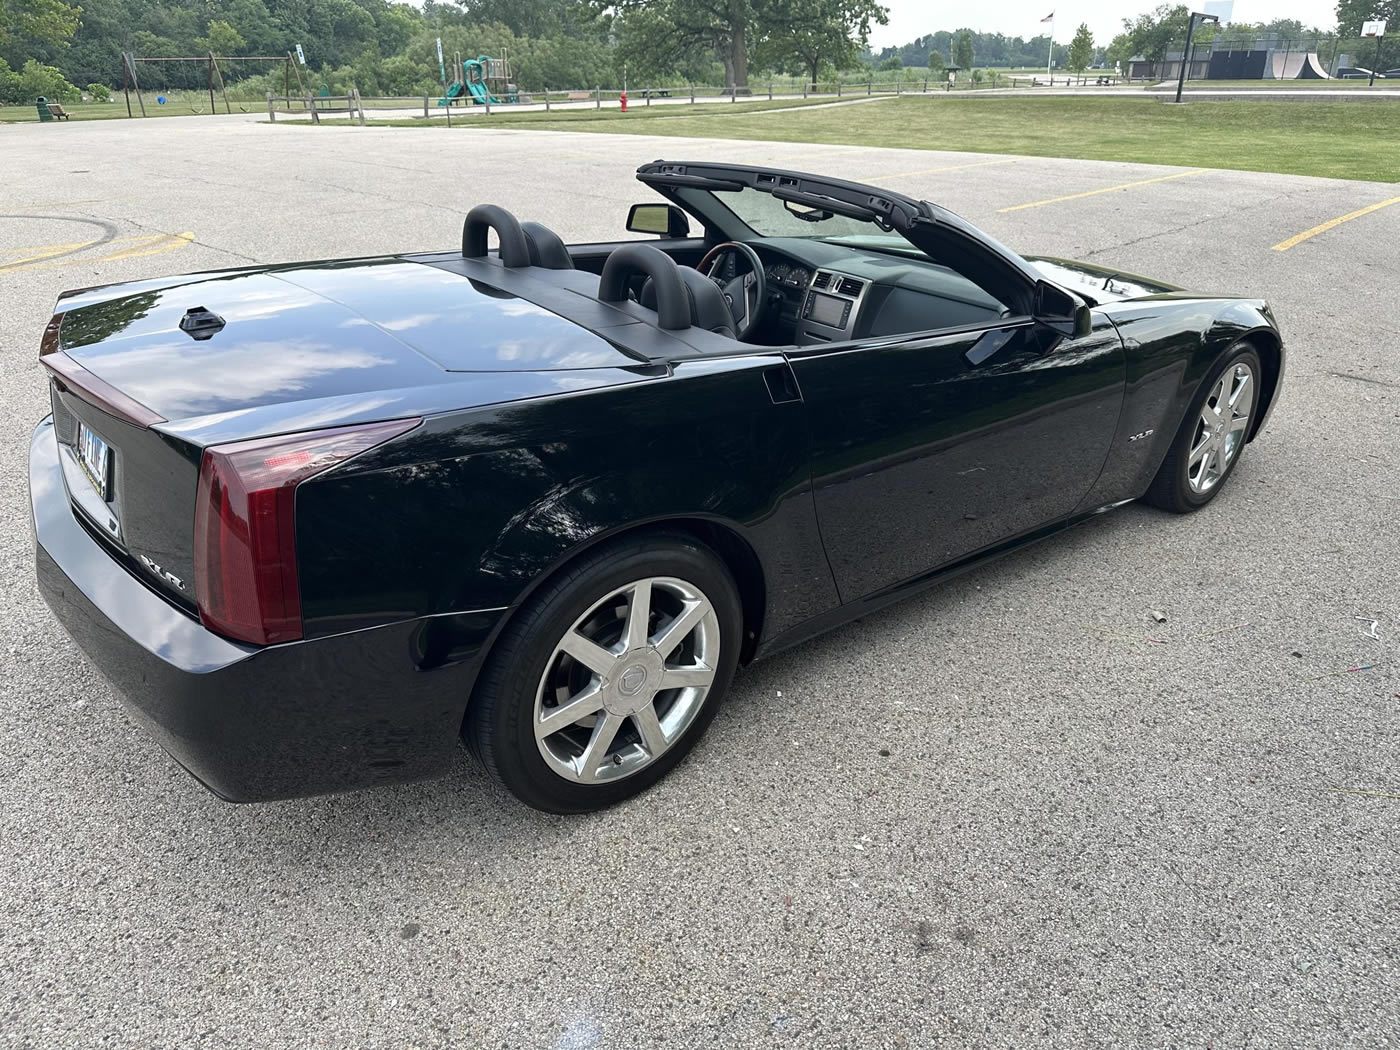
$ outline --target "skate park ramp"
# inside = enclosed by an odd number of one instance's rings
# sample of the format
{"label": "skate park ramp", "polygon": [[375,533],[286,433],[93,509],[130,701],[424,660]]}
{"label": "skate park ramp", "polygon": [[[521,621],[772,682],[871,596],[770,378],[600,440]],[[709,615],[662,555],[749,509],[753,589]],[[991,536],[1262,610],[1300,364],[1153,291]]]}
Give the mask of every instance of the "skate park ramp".
{"label": "skate park ramp", "polygon": [[1274,79],[1331,79],[1318,59],[1316,52],[1300,52],[1284,53],[1274,52],[1270,57],[1269,76]]}

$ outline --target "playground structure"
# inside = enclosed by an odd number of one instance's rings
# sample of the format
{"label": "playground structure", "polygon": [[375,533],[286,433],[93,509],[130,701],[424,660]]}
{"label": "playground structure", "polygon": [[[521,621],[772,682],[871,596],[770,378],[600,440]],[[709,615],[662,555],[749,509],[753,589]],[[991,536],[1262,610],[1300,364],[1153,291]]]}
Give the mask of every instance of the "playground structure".
{"label": "playground structure", "polygon": [[459,102],[483,105],[516,104],[520,101],[517,85],[512,83],[508,56],[504,52],[499,59],[484,55],[463,61],[460,52],[454,55],[452,70],[454,79],[447,87],[443,97],[438,102],[438,106],[449,106]]}

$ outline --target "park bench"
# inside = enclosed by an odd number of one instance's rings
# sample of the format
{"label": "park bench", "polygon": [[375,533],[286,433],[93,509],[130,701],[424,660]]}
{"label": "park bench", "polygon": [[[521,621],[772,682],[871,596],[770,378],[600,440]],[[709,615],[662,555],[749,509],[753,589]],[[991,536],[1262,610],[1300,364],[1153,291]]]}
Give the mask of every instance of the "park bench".
{"label": "park bench", "polygon": [[62,120],[67,119],[71,119],[71,114],[68,113],[60,103],[52,102],[48,102],[47,106],[51,114],[56,118]]}

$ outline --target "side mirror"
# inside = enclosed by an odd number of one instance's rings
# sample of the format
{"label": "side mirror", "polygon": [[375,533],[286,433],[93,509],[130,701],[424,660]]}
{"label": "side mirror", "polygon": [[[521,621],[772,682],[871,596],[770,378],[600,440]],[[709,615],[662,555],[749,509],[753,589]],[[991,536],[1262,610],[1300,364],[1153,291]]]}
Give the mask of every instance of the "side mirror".
{"label": "side mirror", "polygon": [[689,222],[685,212],[674,205],[658,203],[633,204],[629,211],[626,226],[627,231],[659,235],[668,238],[683,238],[688,236],[690,231]]}
{"label": "side mirror", "polygon": [[1066,337],[1075,338],[1089,335],[1092,325],[1090,310],[1081,300],[1055,285],[1045,281],[1037,281],[1035,288],[1032,315],[1036,322]]}

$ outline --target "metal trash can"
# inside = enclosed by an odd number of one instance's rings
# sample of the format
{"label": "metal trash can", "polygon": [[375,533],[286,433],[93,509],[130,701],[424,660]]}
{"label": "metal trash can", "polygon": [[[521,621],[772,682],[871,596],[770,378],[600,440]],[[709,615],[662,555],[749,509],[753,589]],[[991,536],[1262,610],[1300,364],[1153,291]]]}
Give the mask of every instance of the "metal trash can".
{"label": "metal trash can", "polygon": [[43,96],[39,96],[36,101],[36,106],[40,122],[51,121],[55,119],[48,107],[48,100]]}

